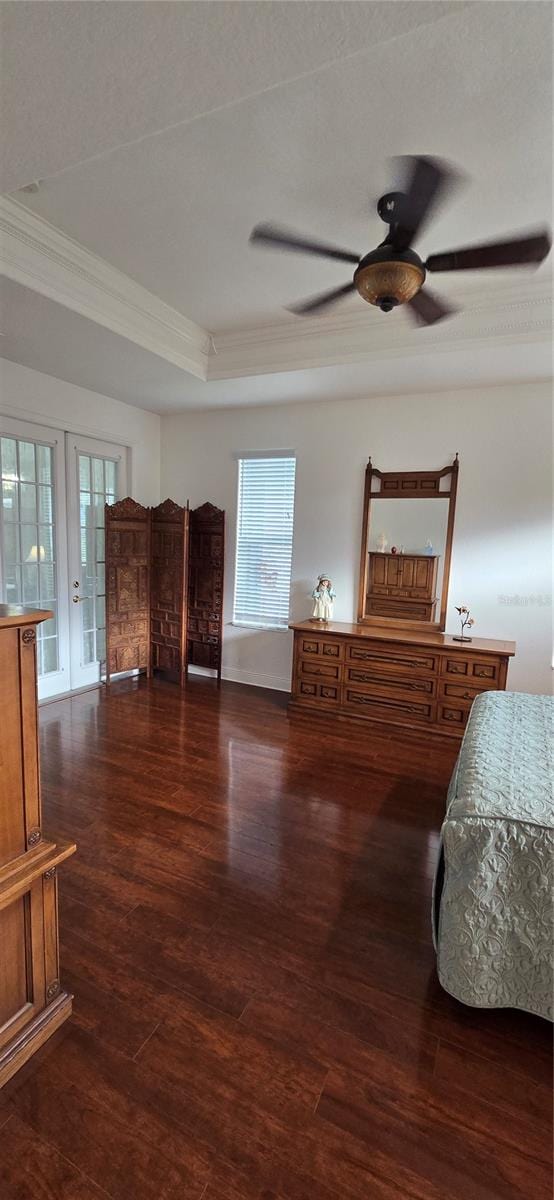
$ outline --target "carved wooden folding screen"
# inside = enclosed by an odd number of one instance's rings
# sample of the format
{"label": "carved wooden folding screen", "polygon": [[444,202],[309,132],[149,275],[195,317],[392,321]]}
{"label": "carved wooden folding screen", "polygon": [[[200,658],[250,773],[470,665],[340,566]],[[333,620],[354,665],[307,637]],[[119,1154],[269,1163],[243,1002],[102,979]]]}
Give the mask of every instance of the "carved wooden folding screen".
{"label": "carved wooden folding screen", "polygon": [[106,677],[109,682],[110,674],[144,667],[150,674],[150,510],[128,497],[105,508],[106,555]]}
{"label": "carved wooden folding screen", "polygon": [[183,683],[186,651],[186,612],[189,511],[168,499],[151,510],[151,593],[150,626],[151,660],[152,669],[162,670],[179,682]]}
{"label": "carved wooden folding screen", "polygon": [[194,665],[217,670],[218,679],[221,675],[223,615],[224,529],[225,513],[208,502],[190,512],[189,529],[189,549],[187,643],[186,665]]}

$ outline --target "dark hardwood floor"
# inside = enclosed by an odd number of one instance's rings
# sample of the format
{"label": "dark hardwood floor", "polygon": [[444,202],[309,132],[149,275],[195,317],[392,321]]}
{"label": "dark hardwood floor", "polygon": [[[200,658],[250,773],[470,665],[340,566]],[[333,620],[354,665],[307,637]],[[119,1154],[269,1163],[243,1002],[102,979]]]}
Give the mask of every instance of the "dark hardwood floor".
{"label": "dark hardwood floor", "polygon": [[74,994],[74,1017],[0,1095],[0,1193],[3,1200],[367,1200],[543,1200],[550,1197],[550,1026],[514,1011],[483,1012],[464,1008],[440,990],[435,975],[429,911],[440,824],[456,749],[435,740],[288,723],[281,695],[193,678],[184,694],[171,684],[129,681],[46,706],[40,712],[45,828],[77,840],[77,854],[60,869],[61,977]]}

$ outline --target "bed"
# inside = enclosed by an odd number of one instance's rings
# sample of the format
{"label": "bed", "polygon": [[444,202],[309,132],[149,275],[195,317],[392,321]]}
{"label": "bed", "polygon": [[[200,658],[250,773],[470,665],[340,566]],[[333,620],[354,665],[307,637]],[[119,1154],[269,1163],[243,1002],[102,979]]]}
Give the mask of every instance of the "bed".
{"label": "bed", "polygon": [[450,785],[434,891],[433,926],[439,980],[444,989],[465,1004],[484,1008],[515,1007],[553,1020],[554,925],[553,920],[554,811],[553,796],[554,763],[553,744],[554,701],[549,697],[505,692],[487,692],[475,699]]}

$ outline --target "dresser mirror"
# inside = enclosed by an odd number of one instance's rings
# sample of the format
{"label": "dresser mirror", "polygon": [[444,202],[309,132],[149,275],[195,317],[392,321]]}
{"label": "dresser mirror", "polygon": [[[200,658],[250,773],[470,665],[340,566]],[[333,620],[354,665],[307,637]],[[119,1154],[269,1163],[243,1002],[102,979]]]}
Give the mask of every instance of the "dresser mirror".
{"label": "dresser mirror", "polygon": [[458,456],[452,464],[438,471],[382,472],[368,463],[365,482],[358,621],[368,624],[413,627],[424,625],[431,629],[444,630],[445,626],[458,471]]}

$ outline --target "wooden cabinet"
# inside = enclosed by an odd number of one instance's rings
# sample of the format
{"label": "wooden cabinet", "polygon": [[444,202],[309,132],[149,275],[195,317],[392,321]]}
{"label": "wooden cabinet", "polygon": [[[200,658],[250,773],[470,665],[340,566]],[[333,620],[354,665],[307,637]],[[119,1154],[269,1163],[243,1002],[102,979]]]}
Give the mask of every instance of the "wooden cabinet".
{"label": "wooden cabinet", "polygon": [[437,601],[438,556],[369,552],[368,587],[366,613],[371,616],[398,617],[411,620],[434,621]]}
{"label": "wooden cabinet", "polygon": [[291,711],[332,714],[339,719],[351,719],[426,730],[449,737],[461,737],[474,699],[484,689],[505,690],[509,659],[515,652],[515,643],[478,639],[463,644],[438,631],[418,632],[357,624],[306,622],[290,626],[294,631],[294,650]]}
{"label": "wooden cabinet", "polygon": [[42,828],[39,775],[36,676],[36,625],[52,614],[0,605],[0,1016],[0,1087],[7,1081],[71,1013],[71,997],[61,986],[58,953],[57,902],[57,867],[75,850],[75,844],[48,839]]}

